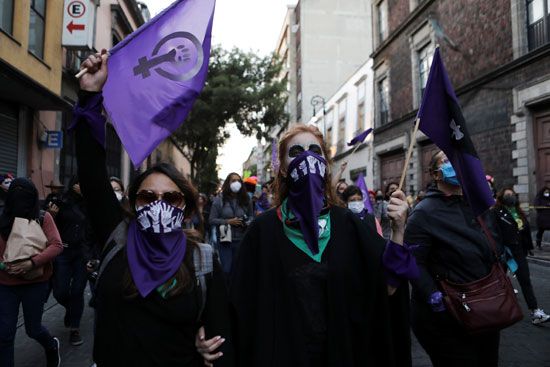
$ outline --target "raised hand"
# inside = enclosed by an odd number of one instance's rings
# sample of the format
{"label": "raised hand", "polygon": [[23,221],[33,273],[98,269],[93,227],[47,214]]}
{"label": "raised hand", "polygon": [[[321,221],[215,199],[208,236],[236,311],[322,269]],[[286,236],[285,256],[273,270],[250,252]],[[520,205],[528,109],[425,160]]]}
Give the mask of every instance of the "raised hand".
{"label": "raised hand", "polygon": [[162,209],[160,215],[160,220],[162,225],[165,230],[169,228],[172,229],[172,223],[173,225],[172,219],[172,215],[174,208],[170,206],[163,203],[162,204]]}
{"label": "raised hand", "polygon": [[106,50],[102,49],[101,53],[96,53],[89,56],[81,65],[81,70],[86,68],[87,72],[79,78],[80,89],[93,92],[97,92],[101,91],[107,79],[108,72],[107,67],[108,54]]}

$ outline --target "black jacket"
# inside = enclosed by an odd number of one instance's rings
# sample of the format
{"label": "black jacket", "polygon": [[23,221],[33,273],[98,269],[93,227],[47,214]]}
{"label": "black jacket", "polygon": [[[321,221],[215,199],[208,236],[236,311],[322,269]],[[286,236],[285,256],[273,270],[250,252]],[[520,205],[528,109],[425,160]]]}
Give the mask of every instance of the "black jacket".
{"label": "black jacket", "polygon": [[520,250],[526,253],[534,248],[532,238],[530,225],[526,218],[522,218],[523,222],[523,228],[519,231],[518,225],[508,210],[501,206],[496,206],[492,209],[497,219],[496,223],[498,224],[502,239],[503,239],[503,245],[507,246],[515,253]]}
{"label": "black jacket", "polygon": [[[414,252],[420,272],[420,278],[412,282],[413,288],[413,297],[421,301],[427,302],[431,294],[438,290],[436,282],[437,277],[459,283],[465,283],[480,279],[489,273],[492,265],[495,261],[495,255],[491,249],[487,239],[467,202],[460,196],[445,196],[440,190],[432,189],[427,192],[425,197],[413,210],[408,220],[405,235],[405,242],[419,246]],[[498,244],[499,238],[499,232],[495,227],[493,218],[488,211],[485,220]]]}
{"label": "black jacket", "polygon": [[[327,266],[326,291],[317,295],[323,298],[327,310],[322,314],[326,324],[326,346],[324,363],[314,367],[331,366],[411,366],[408,309],[408,287],[405,283],[394,296],[389,297],[381,259],[386,241],[378,235],[372,221],[362,221],[349,210],[333,206],[330,210],[331,226],[331,236],[321,262]],[[236,313],[238,367],[270,366],[275,367],[310,367],[308,356],[309,346],[306,341],[300,307],[302,295],[296,292],[289,269],[293,260],[302,254],[286,237],[275,208],[260,215],[251,225],[242,241],[232,284],[231,296]]]}

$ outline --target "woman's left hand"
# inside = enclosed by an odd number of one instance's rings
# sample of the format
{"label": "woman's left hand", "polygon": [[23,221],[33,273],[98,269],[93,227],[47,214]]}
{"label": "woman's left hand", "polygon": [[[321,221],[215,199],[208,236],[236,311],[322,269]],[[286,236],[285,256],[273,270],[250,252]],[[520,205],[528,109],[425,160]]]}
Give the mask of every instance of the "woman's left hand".
{"label": "woman's left hand", "polygon": [[8,265],[8,271],[7,269],[8,274],[16,276],[25,274],[33,268],[33,264],[31,260],[27,260],[14,264]]}
{"label": "woman's left hand", "polygon": [[209,367],[213,367],[213,362],[223,356],[223,352],[215,352],[226,340],[220,336],[205,340],[205,332],[204,327],[200,327],[199,331],[198,331],[196,336],[195,345],[199,354],[203,357],[205,366]]}
{"label": "woman's left hand", "polygon": [[402,190],[397,190],[392,193],[388,206],[387,212],[391,222],[392,233],[391,234],[391,240],[396,243],[402,245],[404,236],[405,228],[408,212],[409,207],[406,201],[406,197]]}

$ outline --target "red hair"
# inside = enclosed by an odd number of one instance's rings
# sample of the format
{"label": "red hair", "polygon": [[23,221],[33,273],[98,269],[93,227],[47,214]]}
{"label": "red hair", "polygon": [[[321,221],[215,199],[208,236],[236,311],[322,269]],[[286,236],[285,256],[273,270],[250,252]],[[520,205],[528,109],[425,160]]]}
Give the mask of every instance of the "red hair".
{"label": "red hair", "polygon": [[279,168],[274,183],[274,206],[280,206],[284,200],[288,197],[288,190],[287,178],[282,174],[283,169],[282,165],[284,164],[287,152],[289,141],[298,134],[305,133],[310,133],[318,140],[327,163],[327,167],[325,175],[325,196],[328,205],[337,205],[338,201],[334,196],[331,184],[332,180],[330,167],[332,163],[329,155],[329,151],[322,134],[314,125],[297,124],[285,133],[279,142],[278,149]]}

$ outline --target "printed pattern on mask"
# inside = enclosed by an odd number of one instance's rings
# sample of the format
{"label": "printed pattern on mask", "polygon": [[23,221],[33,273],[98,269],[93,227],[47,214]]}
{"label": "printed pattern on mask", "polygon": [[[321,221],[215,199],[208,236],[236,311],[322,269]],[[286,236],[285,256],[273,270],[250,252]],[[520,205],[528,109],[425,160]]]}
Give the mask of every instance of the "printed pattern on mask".
{"label": "printed pattern on mask", "polygon": [[302,161],[299,165],[290,172],[290,175],[294,181],[294,182],[298,181],[302,177],[306,176],[309,174],[318,174],[323,177],[325,176],[326,168],[326,164],[322,161],[313,156],[309,155],[311,156],[307,156],[307,159]]}
{"label": "printed pattern on mask", "polygon": [[182,228],[182,223],[184,218],[184,214],[182,210],[170,205],[163,201],[159,200],[138,209],[137,214],[137,221],[141,230],[154,233],[168,233]]}

